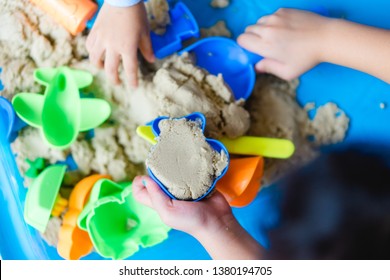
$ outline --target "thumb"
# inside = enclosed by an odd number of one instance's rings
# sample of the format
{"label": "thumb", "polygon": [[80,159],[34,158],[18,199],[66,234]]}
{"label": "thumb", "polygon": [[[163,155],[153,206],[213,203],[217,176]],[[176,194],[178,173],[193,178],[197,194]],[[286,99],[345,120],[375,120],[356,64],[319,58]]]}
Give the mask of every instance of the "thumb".
{"label": "thumb", "polygon": [[147,176],[143,176],[142,179],[143,179],[143,183],[148,191],[150,199],[154,209],[161,214],[167,211],[167,209],[171,208],[172,206],[172,201],[170,197],[164,193],[154,180]]}
{"label": "thumb", "polygon": [[255,66],[256,71],[260,73],[264,73],[273,74],[281,78],[287,80],[292,78],[290,76],[286,65],[276,60],[267,58],[264,58],[264,59],[257,63]]}

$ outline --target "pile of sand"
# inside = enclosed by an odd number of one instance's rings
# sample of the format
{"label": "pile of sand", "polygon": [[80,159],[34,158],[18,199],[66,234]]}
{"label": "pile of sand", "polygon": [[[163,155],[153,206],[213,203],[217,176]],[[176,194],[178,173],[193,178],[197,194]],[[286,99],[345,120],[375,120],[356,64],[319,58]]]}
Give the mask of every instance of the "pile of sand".
{"label": "pile of sand", "polygon": [[264,184],[268,184],[280,176],[313,158],[317,146],[342,141],[348,128],[349,118],[334,104],[327,104],[317,109],[317,114],[311,121],[307,112],[311,107],[301,108],[296,101],[297,81],[286,82],[271,76],[263,75],[259,76],[253,94],[246,104],[242,101],[234,101],[230,90],[224,83],[222,77],[216,77],[194,66],[188,56],[173,56],[152,66],[141,62],[139,73],[139,87],[135,90],[129,88],[124,84],[116,86],[109,83],[103,71],[96,69],[89,64],[85,46],[86,33],[74,37],[27,0],[0,0],[0,66],[4,69],[1,78],[5,88],[0,95],[10,99],[18,92],[43,92],[42,87],[33,81],[33,70],[40,67],[57,67],[65,65],[90,71],[94,76],[94,83],[84,92],[107,100],[112,106],[113,112],[109,120],[95,131],[92,139],[81,133],[78,139],[69,149],[62,151],[54,150],[44,144],[38,131],[30,127],[23,129],[12,146],[13,150],[17,155],[17,163],[23,176],[29,166],[25,161],[42,157],[51,163],[63,160],[71,153],[80,170],[73,173],[74,181],[93,173],[109,174],[117,181],[128,181],[138,174],[145,174],[145,162],[151,145],[136,135],[136,127],[150,121],[160,115],[179,117],[197,111],[204,113],[207,119],[206,135],[215,138],[227,136],[232,138],[247,134],[257,136],[285,138],[292,140],[296,146],[296,154],[289,160],[267,160],[265,168]]}

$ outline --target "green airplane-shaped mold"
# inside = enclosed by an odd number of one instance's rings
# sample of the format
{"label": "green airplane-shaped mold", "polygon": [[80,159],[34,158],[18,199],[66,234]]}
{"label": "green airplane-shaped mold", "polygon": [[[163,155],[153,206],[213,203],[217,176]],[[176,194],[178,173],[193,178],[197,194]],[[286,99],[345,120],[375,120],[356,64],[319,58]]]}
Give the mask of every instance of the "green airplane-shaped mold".
{"label": "green airplane-shaped mold", "polygon": [[90,73],[84,71],[71,69],[67,67],[61,67],[57,68],[43,68],[37,69],[34,73],[35,80],[46,87],[45,94],[29,93],[20,93],[15,96],[12,101],[15,110],[18,116],[29,125],[41,129],[44,138],[50,146],[60,149],[68,148],[76,139],[79,132],[86,131],[97,127],[107,120],[111,113],[111,108],[108,102],[104,100],[95,98],[80,98],[79,89],[87,87],[92,83],[93,77]]}

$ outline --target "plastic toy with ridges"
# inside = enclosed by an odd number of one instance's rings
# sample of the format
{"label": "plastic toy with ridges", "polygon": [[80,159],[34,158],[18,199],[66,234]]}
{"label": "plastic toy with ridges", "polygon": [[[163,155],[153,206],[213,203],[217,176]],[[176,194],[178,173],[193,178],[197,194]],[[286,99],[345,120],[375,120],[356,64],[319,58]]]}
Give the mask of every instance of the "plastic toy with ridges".
{"label": "plastic toy with ridges", "polygon": [[101,255],[107,258],[118,259],[123,259],[129,257],[139,250],[140,246],[145,248],[153,246],[165,240],[168,236],[169,228],[162,222],[157,212],[137,202],[133,197],[131,183],[126,185],[122,184],[118,184],[106,179],[100,179],[94,186],[91,192],[89,201],[78,218],[78,226],[82,229],[87,231],[97,252]]}
{"label": "plastic toy with ridges", "polygon": [[231,206],[236,207],[244,207],[251,203],[256,197],[261,187],[261,180],[264,170],[264,161],[263,157],[245,157],[241,158],[234,158],[230,160],[229,169],[223,178],[217,182],[216,189],[222,193]]}
{"label": "plastic toy with ridges", "polygon": [[166,28],[166,32],[161,35],[151,32],[151,39],[154,52],[157,58],[161,59],[178,51],[182,48],[182,42],[191,38],[199,38],[199,28],[197,23],[195,19],[190,11],[185,4],[179,2],[169,11],[171,22]]}
{"label": "plastic toy with ridges", "polygon": [[31,126],[41,129],[43,137],[50,146],[59,149],[63,149],[67,148],[74,142],[81,131],[87,131],[100,125],[111,115],[111,108],[108,102],[102,99],[92,98],[80,98],[79,89],[86,87],[91,84],[93,78],[91,74],[84,71],[71,69],[67,67],[62,67],[58,68],[42,68],[35,71],[34,76],[36,81],[47,87],[43,95],[32,93],[20,93],[14,96],[12,103],[17,114],[22,120]]}
{"label": "plastic toy with ridges", "polygon": [[57,250],[60,256],[66,259],[75,260],[87,255],[92,251],[93,245],[88,233],[77,226],[77,220],[89,198],[90,193],[96,182],[102,179],[111,179],[110,175],[102,175],[96,174],[87,177],[78,182],[70,194],[68,211],[64,215],[62,224],[59,232]]}
{"label": "plastic toy with ridges", "polygon": [[[210,194],[215,187],[217,181],[221,179],[226,173],[228,169],[230,157],[228,151],[222,143],[216,140],[212,139],[206,138],[207,143],[216,151],[220,153],[224,152],[227,158],[228,163],[219,176],[215,178],[213,182],[208,191],[198,198],[191,201],[199,201],[206,197]],[[174,118],[177,119],[182,119],[184,118],[190,121],[197,122],[203,132],[205,128],[206,124],[206,119],[203,114],[198,112],[193,113],[188,115],[180,118]],[[172,195],[167,188],[153,173],[149,167],[147,167],[147,171],[150,176],[159,186],[167,195],[173,199],[178,199]],[[163,116],[155,119],[151,124],[152,130],[155,136],[158,137],[160,134],[159,122],[163,120],[170,119],[169,117]]]}
{"label": "plastic toy with ridges", "polygon": [[59,194],[58,194],[56,198],[54,206],[51,213],[51,216],[55,217],[59,217],[66,209],[68,205],[68,200],[64,198]]}
{"label": "plastic toy with ridges", "polygon": [[24,212],[25,221],[32,226],[41,232],[44,233],[48,223],[57,198],[58,193],[64,177],[66,169],[66,165],[52,165],[45,169],[32,183],[29,187],[27,193]]}
{"label": "plastic toy with ridges", "polygon": [[97,11],[99,7],[93,1],[89,0],[55,0],[57,1],[49,0],[29,0],[36,5],[52,17],[56,21],[68,30],[72,35],[76,35],[85,29],[88,20],[90,20]]}

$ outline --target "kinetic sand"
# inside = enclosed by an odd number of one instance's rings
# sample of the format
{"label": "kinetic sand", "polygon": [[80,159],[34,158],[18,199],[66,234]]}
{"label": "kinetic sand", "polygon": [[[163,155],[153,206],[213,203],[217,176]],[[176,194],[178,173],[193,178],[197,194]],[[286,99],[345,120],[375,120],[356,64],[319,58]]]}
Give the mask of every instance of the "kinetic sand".
{"label": "kinetic sand", "polygon": [[230,0],[212,0],[210,4],[212,7],[217,8],[225,8],[230,5]]}
{"label": "kinetic sand", "polygon": [[167,120],[163,120],[158,124],[161,131],[158,142],[152,149],[147,159],[146,164],[160,181],[174,197],[183,200],[194,200],[205,194],[210,189],[216,177],[220,176],[223,170],[227,165],[227,156],[222,150],[221,154],[215,151],[207,142],[202,130],[197,122],[191,121],[184,119],[171,119]]}
{"label": "kinetic sand", "polygon": [[[78,171],[67,174],[68,186],[84,177],[94,173],[109,173],[115,181],[130,181],[138,174],[146,174],[144,163],[151,145],[136,135],[136,127],[149,121],[160,115],[180,117],[196,111],[204,113],[207,119],[206,136],[214,138],[225,136],[233,138],[244,135],[285,138],[292,140],[297,148],[293,157],[287,160],[266,159],[263,181],[265,187],[279,177],[302,165],[317,155],[316,147],[324,144],[341,142],[345,136],[349,123],[348,117],[334,104],[329,103],[317,109],[317,114],[312,121],[308,116],[309,108],[303,108],[298,105],[295,94],[298,85],[297,81],[286,82],[271,76],[263,75],[258,76],[255,88],[250,99],[246,103],[242,101],[234,101],[229,88],[225,86],[222,78],[210,75],[193,65],[190,57],[173,56],[153,65],[142,63],[139,72],[139,88],[135,90],[129,88],[124,84],[116,86],[109,83],[103,71],[96,69],[89,63],[85,45],[86,33],[74,37],[27,0],[0,0],[0,65],[3,69],[1,79],[5,88],[0,94],[11,101],[13,95],[19,92],[42,92],[42,87],[33,81],[33,70],[40,67],[58,67],[64,65],[90,71],[94,76],[94,83],[83,93],[106,99],[111,104],[113,111],[111,118],[103,125],[95,130],[95,136],[91,139],[81,133],[78,139],[68,150],[60,151],[51,149],[43,144],[39,132],[31,127],[23,129],[12,146],[22,177],[30,166],[25,161],[43,157],[50,163],[64,160],[70,153],[79,167]],[[55,231],[58,227],[58,220],[53,218],[52,226],[47,231]],[[49,232],[45,234],[47,239],[57,235]],[[61,190],[64,197],[70,194],[68,190]],[[26,177],[25,186],[29,186],[29,181]]]}

